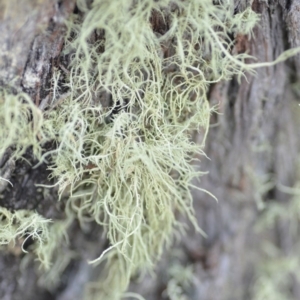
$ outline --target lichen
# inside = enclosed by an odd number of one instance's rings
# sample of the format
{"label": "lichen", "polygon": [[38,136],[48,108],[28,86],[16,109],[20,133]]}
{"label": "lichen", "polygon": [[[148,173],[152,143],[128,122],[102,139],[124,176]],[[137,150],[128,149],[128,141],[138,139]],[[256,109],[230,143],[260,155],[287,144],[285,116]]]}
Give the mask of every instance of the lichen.
{"label": "lichen", "polygon": [[[274,187],[287,196],[286,201],[282,202],[271,199],[267,199],[265,207],[256,225],[256,232],[263,233],[265,238],[262,244],[262,262],[255,271],[254,281],[251,291],[253,294],[253,299],[264,300],[291,299],[295,299],[295,295],[293,294],[293,290],[299,279],[298,271],[300,266],[299,255],[300,248],[299,239],[300,205],[300,160],[298,159],[296,165],[295,184],[291,187],[283,186],[280,182],[276,182]],[[278,227],[285,227],[284,237],[289,240],[289,249],[287,253],[283,246],[272,240],[269,233],[275,230]]]}
{"label": "lichen", "polygon": [[[0,133],[5,142],[0,147],[0,157],[8,147],[14,147],[16,159],[21,157],[27,147],[33,147],[33,154],[42,162],[46,162],[59,190],[59,197],[69,195],[66,205],[67,222],[59,230],[54,226],[52,238],[48,227],[39,228],[47,221],[38,218],[34,227],[26,227],[26,233],[34,236],[40,243],[35,250],[38,257],[47,267],[58,242],[66,233],[70,220],[77,218],[83,226],[85,222],[94,221],[105,230],[110,246],[98,257],[89,263],[96,264],[106,259],[105,267],[106,272],[98,283],[89,286],[85,299],[118,299],[125,295],[131,277],[142,272],[151,271],[165,249],[170,247],[176,234],[184,232],[184,225],[177,221],[176,212],[186,215],[197,230],[201,232],[194,215],[190,181],[203,173],[194,170],[193,163],[197,157],[201,157],[209,125],[209,118],[214,109],[207,101],[207,91],[210,84],[237,76],[246,76],[244,72],[253,73],[255,68],[279,62],[296,53],[299,49],[288,50],[274,62],[246,64],[246,60],[252,58],[246,53],[232,54],[233,43],[231,33],[249,34],[259,17],[250,9],[235,15],[232,1],[193,0],[189,1],[119,0],[95,0],[91,5],[81,0],[77,4],[81,14],[72,16],[67,25],[68,31],[65,42],[64,53],[71,61],[68,72],[63,77],[57,69],[53,79],[52,99],[43,113],[35,107],[26,95],[9,95],[3,91],[0,103]],[[202,143],[196,145],[192,140],[193,131],[198,131],[202,137]],[[55,149],[48,151],[42,147],[50,140],[56,144]],[[19,235],[18,231],[9,231],[10,238]],[[22,229],[25,223],[25,218],[17,219]],[[163,30],[158,29],[156,23],[163,24]],[[64,78],[65,83],[62,88],[60,78]],[[10,218],[18,218],[17,211]]]}
{"label": "lichen", "polygon": [[[34,212],[24,210],[20,210],[13,212],[11,212],[4,208],[0,206],[0,244],[2,249],[9,246],[9,247],[13,248],[17,241],[22,241],[21,246],[22,250],[26,252],[23,247],[26,241],[30,239],[35,243],[34,251],[37,256],[43,265],[49,268],[52,250],[48,248],[49,242],[51,241],[49,229],[49,223],[51,220],[46,219]],[[48,250],[45,253],[45,248]]]}
{"label": "lichen", "polygon": [[[71,93],[68,99],[53,112],[62,122],[58,123],[59,133],[59,146],[52,155],[53,161],[51,168],[60,185],[61,193],[67,186],[72,193],[68,201],[68,214],[76,213],[81,223],[94,220],[105,229],[111,246],[91,263],[98,263],[106,258],[106,274],[97,285],[90,289],[85,298],[119,299],[128,286],[131,276],[142,270],[151,270],[165,248],[171,245],[175,232],[183,232],[183,225],[176,220],[175,212],[179,211],[191,220],[196,229],[200,231],[194,216],[191,192],[191,179],[202,174],[195,171],[192,165],[195,156],[203,155],[202,149],[209,125],[210,108],[206,96],[209,84],[238,75],[243,76],[243,69],[252,70],[244,62],[249,56],[245,53],[232,56],[230,50],[232,43],[228,35],[232,24],[243,24],[243,32],[250,29],[244,26],[248,15],[253,25],[254,14],[245,14],[235,22],[232,5],[226,2],[216,5],[209,1],[172,1],[117,1],[94,1],[91,9],[79,2],[84,14],[82,21],[74,17],[69,25],[69,34],[65,50],[72,58],[68,87]],[[166,22],[167,30],[162,35],[154,31],[149,22],[154,13]],[[203,145],[195,145],[190,136],[194,130],[202,131]],[[104,103],[105,97],[109,98],[108,105]]]}
{"label": "lichen", "polygon": [[36,157],[41,156],[41,147],[39,139],[41,139],[41,129],[43,121],[43,117],[41,111],[34,105],[29,96],[24,93],[20,93],[14,94],[4,89],[0,89],[0,135],[1,139],[0,148],[0,159],[4,155],[5,151],[11,147],[15,148],[11,158],[16,159],[20,159],[28,147],[32,147],[33,152]]}

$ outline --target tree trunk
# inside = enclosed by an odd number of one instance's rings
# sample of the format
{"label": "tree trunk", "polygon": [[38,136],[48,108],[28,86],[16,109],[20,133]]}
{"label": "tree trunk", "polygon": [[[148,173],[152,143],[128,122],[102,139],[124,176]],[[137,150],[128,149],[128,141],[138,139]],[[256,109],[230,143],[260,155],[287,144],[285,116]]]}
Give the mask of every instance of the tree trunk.
{"label": "tree trunk", "polygon": [[[168,299],[167,290],[172,288],[172,284],[181,289],[182,297],[173,299],[215,300],[266,299],[300,299],[300,284],[298,276],[298,220],[296,199],[286,187],[296,187],[299,180],[298,153],[300,149],[300,139],[297,130],[300,118],[298,99],[300,95],[299,83],[300,67],[299,55],[273,66],[258,68],[256,75],[247,74],[241,78],[235,76],[230,80],[211,84],[208,91],[209,105],[218,107],[211,117],[210,126],[205,148],[207,158],[201,157],[201,163],[195,167],[207,172],[196,185],[212,193],[218,198],[218,203],[206,193],[197,190],[193,191],[195,212],[200,226],[208,237],[203,237],[191,229],[171,250],[166,251],[155,270],[157,277],[147,276],[140,281],[132,280],[129,290],[140,294],[147,299]],[[26,92],[41,110],[50,96],[54,68],[66,69],[69,63],[62,53],[66,28],[64,23],[77,8],[74,0],[52,1],[1,1],[0,6],[0,87],[10,89],[13,93]],[[99,234],[99,227],[92,225],[84,232],[75,220],[69,231],[71,249],[78,253],[65,269],[60,281],[51,288],[44,287],[33,263],[24,262],[25,254],[13,247],[11,251],[3,250],[0,257],[0,298],[4,300],[49,299],[65,300],[82,299],[83,286],[100,271],[89,266],[86,262],[88,257],[95,257],[108,246],[106,239]],[[300,45],[300,3],[296,0],[261,1],[253,0],[251,6],[254,11],[260,14],[260,20],[253,31],[252,37],[237,34],[233,51],[237,53],[247,53],[257,58],[257,62],[272,62],[284,51]],[[57,201],[57,189],[53,186],[46,194],[34,184],[55,184],[55,179],[49,180],[49,171],[45,163],[33,168],[36,162],[30,149],[24,154],[26,160],[20,160],[9,166],[10,148],[0,162],[1,176],[6,172],[13,187],[8,184],[2,187],[0,205],[12,211],[23,209],[36,211],[46,218],[63,219],[63,204]],[[244,10],[249,1],[235,1],[235,13]],[[188,285],[183,285],[184,271],[190,280]]]}

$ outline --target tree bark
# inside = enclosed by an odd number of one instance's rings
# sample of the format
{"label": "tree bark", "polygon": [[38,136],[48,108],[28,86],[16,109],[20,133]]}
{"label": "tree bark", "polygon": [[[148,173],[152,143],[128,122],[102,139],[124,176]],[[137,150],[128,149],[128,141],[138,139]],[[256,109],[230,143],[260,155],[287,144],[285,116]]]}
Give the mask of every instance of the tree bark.
{"label": "tree bark", "polygon": [[[193,266],[193,282],[186,290],[187,299],[220,300],[255,299],[254,285],[260,268],[266,260],[267,255],[264,250],[265,240],[273,244],[284,253],[283,257],[291,257],[295,250],[296,236],[290,233],[290,221],[278,218],[271,228],[256,229],[258,225],[265,216],[269,203],[279,203],[284,210],[291,201],[289,195],[283,192],[281,186],[293,187],[297,180],[297,161],[300,148],[300,138],[297,129],[300,118],[298,102],[299,94],[300,56],[295,57],[272,67],[258,68],[256,76],[248,75],[211,85],[209,89],[209,99],[211,106],[216,105],[218,111],[211,116],[211,127],[206,141],[205,152],[210,159],[202,158],[198,167],[208,172],[197,185],[211,192],[218,198],[218,203],[204,192],[193,191],[195,212],[200,226],[207,234],[206,238],[190,230],[175,247],[179,252],[170,251],[165,254],[156,269],[157,278],[147,277],[137,283],[133,280],[129,290],[142,294],[147,299],[166,299],[165,294],[169,278],[167,272],[169,265]],[[39,1],[24,0],[0,2],[0,86],[10,89],[14,92],[22,91],[28,93],[38,107],[49,97],[53,68],[65,69],[65,57],[61,55],[66,28],[64,22],[76,8],[75,0]],[[39,285],[38,274],[32,264],[25,266],[20,264],[24,254],[3,252],[0,257],[0,299],[55,299],[59,300],[80,299],[80,290],[89,279],[95,277],[95,272],[85,262],[90,254],[96,255],[108,245],[93,228],[87,235],[79,229],[79,224],[74,224],[69,232],[73,238],[70,246],[81,254],[67,267],[60,284],[50,291]],[[300,45],[300,3],[296,0],[261,1],[255,0],[251,4],[253,10],[261,15],[250,40],[247,36],[237,35],[233,51],[240,53],[246,52],[257,58],[258,62],[273,61],[285,50]],[[45,197],[34,183],[51,184],[45,164],[32,168],[36,164],[29,149],[25,156],[30,165],[25,161],[19,161],[11,169],[10,179],[14,188],[7,185],[0,199],[0,205],[11,210],[25,209],[37,211],[47,218],[58,219],[63,217],[63,209],[56,199],[57,189],[51,188]],[[300,285],[296,272],[290,271],[290,299],[300,299]],[[248,1],[236,1],[236,12],[243,11]],[[7,155],[0,162],[0,169],[9,160],[9,149]]]}

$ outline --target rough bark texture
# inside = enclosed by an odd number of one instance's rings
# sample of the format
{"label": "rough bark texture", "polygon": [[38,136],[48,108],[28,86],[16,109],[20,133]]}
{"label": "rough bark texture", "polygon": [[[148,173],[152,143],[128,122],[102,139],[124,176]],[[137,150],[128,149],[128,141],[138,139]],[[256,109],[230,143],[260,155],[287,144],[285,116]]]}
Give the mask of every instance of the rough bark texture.
{"label": "rough bark texture", "polygon": [[[202,158],[201,169],[210,172],[201,179],[201,186],[216,195],[218,203],[204,193],[194,192],[196,213],[201,227],[207,234],[207,239],[191,231],[177,246],[183,251],[180,257],[167,252],[157,270],[158,278],[145,278],[142,282],[132,283],[131,290],[139,292],[147,299],[165,299],[162,292],[166,287],[167,267],[178,260],[183,264],[193,264],[195,277],[192,287],[188,291],[189,299],[218,300],[252,299],[251,289],[256,269],[264,259],[260,245],[264,239],[274,240],[288,254],[292,241],[287,231],[288,224],[278,222],[275,228],[261,233],[254,230],[254,226],[263,214],[260,209],[267,198],[272,201],[289,202],[288,196],[275,187],[264,193],[258,189],[269,173],[274,182],[289,186],[294,184],[296,169],[295,161],[298,156],[300,141],[297,128],[299,124],[298,91],[295,87],[300,73],[300,63],[299,56],[273,67],[257,69],[257,75],[216,84],[210,87],[209,94],[211,105],[218,105],[219,113],[212,116],[210,129],[205,150],[210,160]],[[26,91],[38,106],[47,98],[53,68],[63,68],[59,58],[63,45],[64,21],[75,8],[75,0],[54,1],[23,1],[0,2],[0,85],[19,91]],[[39,286],[33,266],[20,267],[21,255],[2,253],[0,257],[0,299],[57,299],[61,300],[78,299],[85,281],[96,276],[86,264],[86,258],[100,254],[99,242],[104,247],[105,241],[100,241],[100,233],[91,231],[87,236],[80,231],[78,225],[74,225],[71,230],[72,239],[71,248],[80,249],[81,257],[68,267],[61,285],[51,292]],[[272,61],[286,49],[300,45],[300,5],[297,0],[262,1],[254,0],[251,7],[261,15],[260,23],[255,29],[251,40],[244,36],[237,36],[234,51],[242,52],[246,51],[261,61]],[[52,189],[44,197],[34,183],[48,183],[46,166],[42,165],[35,169],[23,160],[11,168],[11,180],[15,188],[6,187],[0,205],[12,210],[24,208],[36,210],[48,218],[61,218],[62,211],[56,201],[56,190]],[[294,299],[300,299],[299,283],[295,278],[290,282]],[[247,1],[236,1],[236,11],[243,10]],[[31,165],[35,164],[29,151],[26,155]],[[7,159],[3,158],[0,167],[4,166]]]}

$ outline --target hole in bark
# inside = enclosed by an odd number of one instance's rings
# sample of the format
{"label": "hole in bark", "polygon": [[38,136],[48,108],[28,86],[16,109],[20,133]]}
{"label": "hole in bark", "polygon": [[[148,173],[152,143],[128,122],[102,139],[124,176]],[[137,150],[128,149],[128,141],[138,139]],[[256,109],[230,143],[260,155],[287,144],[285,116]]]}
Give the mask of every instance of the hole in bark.
{"label": "hole in bark", "polygon": [[286,3],[285,8],[288,12],[290,10],[292,2],[292,0],[287,0]]}

